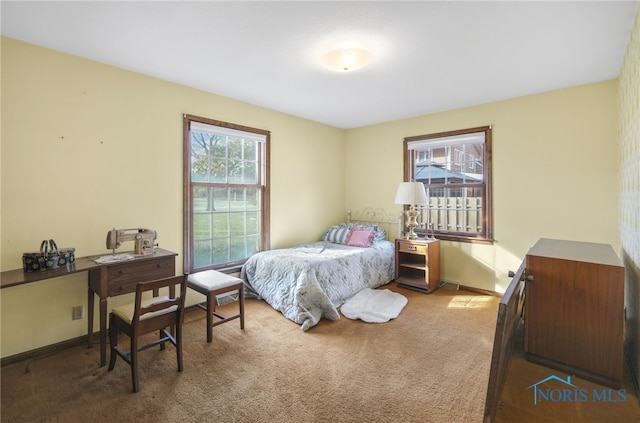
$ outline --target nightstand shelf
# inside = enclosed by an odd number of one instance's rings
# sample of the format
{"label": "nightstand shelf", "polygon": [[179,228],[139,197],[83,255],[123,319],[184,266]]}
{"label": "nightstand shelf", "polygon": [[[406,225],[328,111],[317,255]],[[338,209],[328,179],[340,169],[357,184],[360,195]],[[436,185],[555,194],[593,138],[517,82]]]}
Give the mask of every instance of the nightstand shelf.
{"label": "nightstand shelf", "polygon": [[440,286],[440,245],[439,240],[416,240],[396,239],[395,276],[395,280],[399,286],[415,290],[426,293],[431,293]]}
{"label": "nightstand shelf", "polygon": [[404,263],[400,265],[405,268],[415,269],[419,270],[423,272],[426,271],[427,267],[423,265],[418,265],[410,263]]}

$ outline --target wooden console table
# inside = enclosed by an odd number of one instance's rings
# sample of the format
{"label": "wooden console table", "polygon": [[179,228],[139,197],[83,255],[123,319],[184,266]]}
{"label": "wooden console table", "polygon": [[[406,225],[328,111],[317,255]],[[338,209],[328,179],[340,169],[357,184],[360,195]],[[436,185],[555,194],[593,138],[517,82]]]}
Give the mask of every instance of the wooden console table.
{"label": "wooden console table", "polygon": [[41,272],[28,273],[20,269],[2,272],[0,276],[0,285],[1,289],[63,276],[86,271],[88,272],[88,348],[92,347],[95,294],[99,296],[100,342],[100,366],[106,365],[107,313],[107,297],[134,292],[137,282],[158,279],[175,275],[175,259],[177,253],[157,248],[153,256],[137,256],[131,260],[102,264],[97,264],[94,260],[101,255],[77,258],[73,264],[64,268]]}
{"label": "wooden console table", "polygon": [[149,281],[175,275],[175,257],[177,253],[157,248],[152,256],[138,256],[132,260],[111,263],[100,265],[96,268],[89,270],[88,295],[88,346],[92,348],[92,342],[94,307],[94,294],[98,294],[99,300],[100,342],[100,366],[106,365],[107,312],[107,297],[114,296],[135,292],[136,284],[141,281]]}

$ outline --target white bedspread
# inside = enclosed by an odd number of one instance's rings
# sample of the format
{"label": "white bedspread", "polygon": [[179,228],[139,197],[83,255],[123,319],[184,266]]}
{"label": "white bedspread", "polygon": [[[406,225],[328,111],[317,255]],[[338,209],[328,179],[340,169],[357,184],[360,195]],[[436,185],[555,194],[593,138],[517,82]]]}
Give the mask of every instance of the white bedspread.
{"label": "white bedspread", "polygon": [[246,283],[246,297],[263,299],[289,319],[299,324],[304,331],[316,325],[322,317],[333,320],[340,319],[337,308],[354,295],[365,288],[374,288],[389,282],[394,279],[394,245],[388,241],[376,241],[371,247],[365,248],[354,247],[326,242],[319,242],[302,245],[288,249],[280,249],[261,252],[249,258],[242,268],[241,277]]}

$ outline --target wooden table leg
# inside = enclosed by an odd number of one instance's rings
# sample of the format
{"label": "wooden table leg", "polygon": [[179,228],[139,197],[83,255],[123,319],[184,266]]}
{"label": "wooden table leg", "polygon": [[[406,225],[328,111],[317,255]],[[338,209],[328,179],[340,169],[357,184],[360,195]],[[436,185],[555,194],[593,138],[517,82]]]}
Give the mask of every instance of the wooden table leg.
{"label": "wooden table leg", "polygon": [[87,342],[88,348],[93,348],[93,331],[94,309],[94,300],[95,302],[94,295],[95,295],[92,289],[88,287],[88,328],[87,335],[88,339]]}
{"label": "wooden table leg", "polygon": [[107,298],[101,298],[100,301],[100,356],[100,365],[101,367],[106,365],[106,348],[107,326]]}

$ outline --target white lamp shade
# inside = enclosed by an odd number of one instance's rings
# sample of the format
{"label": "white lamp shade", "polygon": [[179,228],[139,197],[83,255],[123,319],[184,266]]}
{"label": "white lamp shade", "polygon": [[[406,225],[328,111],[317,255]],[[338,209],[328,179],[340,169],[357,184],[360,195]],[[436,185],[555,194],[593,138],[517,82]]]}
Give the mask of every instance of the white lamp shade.
{"label": "white lamp shade", "polygon": [[416,204],[426,204],[428,201],[425,189],[424,184],[417,182],[401,182],[398,187],[395,199],[395,204],[413,205]]}

